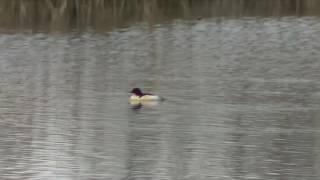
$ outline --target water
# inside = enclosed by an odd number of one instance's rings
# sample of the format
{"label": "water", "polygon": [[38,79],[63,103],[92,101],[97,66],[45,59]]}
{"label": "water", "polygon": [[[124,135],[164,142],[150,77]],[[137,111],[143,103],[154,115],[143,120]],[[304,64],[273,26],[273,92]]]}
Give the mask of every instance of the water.
{"label": "water", "polygon": [[[5,29],[0,38],[0,179],[180,179],[271,179],[319,179],[320,127],[319,121],[320,89],[319,61],[320,53],[320,22],[318,16],[291,16],[269,17],[243,16],[235,18],[215,17],[185,19],[181,18],[150,24],[144,21],[102,32],[93,27],[62,31],[47,32],[42,29],[30,32],[28,28],[18,29]],[[128,92],[134,87],[140,87],[144,90],[165,96],[167,100],[158,104],[145,104],[141,106],[133,106],[128,103]]]}

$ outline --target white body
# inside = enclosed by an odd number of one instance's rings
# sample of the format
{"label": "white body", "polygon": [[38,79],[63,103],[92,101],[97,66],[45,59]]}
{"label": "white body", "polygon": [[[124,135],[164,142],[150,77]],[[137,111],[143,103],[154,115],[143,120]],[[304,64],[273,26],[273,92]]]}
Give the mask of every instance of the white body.
{"label": "white body", "polygon": [[130,101],[158,101],[162,99],[158,96],[156,95],[148,95],[140,96],[142,97],[133,94],[132,96],[131,94]]}

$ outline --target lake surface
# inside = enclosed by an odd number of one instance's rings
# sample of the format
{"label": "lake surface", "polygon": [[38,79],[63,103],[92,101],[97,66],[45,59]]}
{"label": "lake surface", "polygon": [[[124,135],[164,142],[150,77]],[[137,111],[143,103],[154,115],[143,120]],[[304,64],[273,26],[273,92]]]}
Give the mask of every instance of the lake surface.
{"label": "lake surface", "polygon": [[[320,175],[320,61],[320,17],[299,9],[299,14],[273,16],[251,13],[247,16],[226,17],[218,15],[192,15],[181,14],[163,21],[149,21],[144,19],[122,23],[111,24],[112,28],[99,28],[93,25],[71,26],[71,30],[45,25],[29,26],[28,22],[20,27],[2,25],[0,40],[0,179],[46,179],[51,180],[96,179],[134,180],[149,179],[227,180],[242,179],[265,179],[316,180]],[[156,93],[165,97],[166,101],[156,104],[132,105],[128,103],[129,91],[134,87],[139,87],[148,92]],[[263,9],[263,3],[257,7]],[[208,7],[200,3],[201,7]]]}

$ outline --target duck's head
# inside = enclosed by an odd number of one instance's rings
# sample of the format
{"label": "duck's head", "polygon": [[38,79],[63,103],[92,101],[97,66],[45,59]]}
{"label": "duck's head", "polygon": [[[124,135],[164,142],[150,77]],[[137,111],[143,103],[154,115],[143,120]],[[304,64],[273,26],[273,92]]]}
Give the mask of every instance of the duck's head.
{"label": "duck's head", "polygon": [[138,88],[133,88],[131,92],[132,93],[138,96],[139,96],[143,95],[142,91]]}

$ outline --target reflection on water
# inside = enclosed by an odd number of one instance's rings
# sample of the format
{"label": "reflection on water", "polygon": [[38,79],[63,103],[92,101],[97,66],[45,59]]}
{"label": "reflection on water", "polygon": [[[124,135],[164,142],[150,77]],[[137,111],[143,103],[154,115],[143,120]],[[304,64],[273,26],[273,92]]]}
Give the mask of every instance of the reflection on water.
{"label": "reflection on water", "polygon": [[131,101],[129,102],[132,108],[135,109],[141,109],[143,107],[154,107],[159,105],[161,103],[158,101],[141,101],[143,102],[135,101]]}
{"label": "reflection on water", "polygon": [[[80,27],[83,32],[47,33],[2,33],[0,41],[0,175],[2,179],[269,179],[318,179],[319,173],[320,126],[318,122],[320,99],[319,69],[320,45],[320,22],[318,16],[300,16],[258,18],[254,16],[243,18],[208,18],[188,21],[176,20],[165,23],[157,23],[152,26],[138,22],[130,26],[111,30],[107,33],[99,33],[94,25],[90,30]],[[164,96],[167,100],[158,104],[129,104],[127,92],[134,87],[139,87]],[[304,9],[317,1],[296,1]],[[201,8],[205,2],[185,1],[194,5],[187,8]],[[10,12],[9,6],[24,1],[3,1]],[[254,1],[233,1],[246,4]],[[280,1],[285,4],[294,1]],[[90,1],[72,1],[85,3]],[[51,1],[36,1],[42,3]],[[6,31],[12,31],[3,26]]]}

